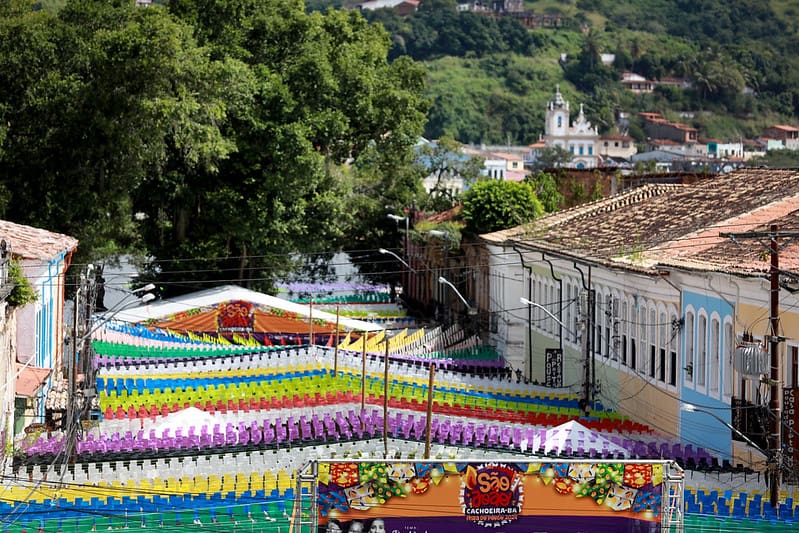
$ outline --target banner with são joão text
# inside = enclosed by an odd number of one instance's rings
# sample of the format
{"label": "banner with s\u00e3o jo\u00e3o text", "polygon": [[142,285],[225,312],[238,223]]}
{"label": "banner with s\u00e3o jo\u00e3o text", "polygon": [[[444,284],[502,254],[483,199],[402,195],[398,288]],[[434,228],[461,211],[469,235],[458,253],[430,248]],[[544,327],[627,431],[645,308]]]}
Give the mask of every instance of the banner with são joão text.
{"label": "banner with s\u00e3o jo\u00e3o text", "polygon": [[317,502],[320,532],[359,531],[378,533],[490,532],[501,533],[597,533],[650,532],[659,531],[662,516],[664,465],[660,463],[628,462],[451,462],[356,462],[319,463]]}

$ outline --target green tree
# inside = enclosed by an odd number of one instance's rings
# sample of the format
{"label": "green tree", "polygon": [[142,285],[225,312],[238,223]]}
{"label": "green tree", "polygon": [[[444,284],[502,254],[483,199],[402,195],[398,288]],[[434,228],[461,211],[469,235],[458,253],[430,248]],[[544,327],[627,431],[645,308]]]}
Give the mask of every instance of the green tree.
{"label": "green tree", "polygon": [[[420,134],[427,106],[422,96],[424,85],[423,71],[406,57],[388,64],[389,37],[379,26],[369,25],[356,10],[306,14],[298,3],[289,1],[252,5],[239,31],[243,35],[231,39],[245,47],[253,81],[246,101],[229,112],[229,136],[235,140],[237,151],[220,163],[219,172],[180,175],[181,187],[166,190],[179,190],[181,195],[164,202],[159,213],[170,227],[179,221],[181,228],[169,239],[157,244],[158,271],[175,259],[189,257],[217,259],[211,269],[205,260],[196,262],[194,270],[211,270],[208,277],[241,279],[245,285],[266,289],[281,272],[293,268],[291,254],[320,252],[358,241],[371,241],[374,227],[386,228],[384,205],[407,202],[415,193],[419,178],[409,171],[411,148]],[[342,166],[350,161],[350,171]]]}
{"label": "green tree", "polygon": [[534,164],[534,170],[541,170],[568,166],[573,158],[572,154],[561,146],[554,145],[539,149]]}
{"label": "green tree", "polygon": [[306,14],[301,2],[180,1],[147,9],[135,8],[132,3],[75,0],[57,12],[3,9],[0,19],[0,188],[11,193],[0,216],[70,234],[80,238],[82,260],[137,248],[151,256],[150,271],[173,290],[203,287],[205,282],[234,281],[267,289],[275,278],[293,267],[296,253],[334,250],[346,238],[355,238],[372,219],[359,210],[375,201],[411,198],[418,189],[418,176],[410,171],[412,148],[421,131],[426,111],[423,70],[405,57],[388,63],[389,35],[378,26],[368,24],[356,10]]}
{"label": "green tree", "polygon": [[463,194],[462,200],[463,206],[462,214],[466,223],[466,229],[473,233],[486,233],[508,228],[533,220],[544,212],[544,208],[530,184],[526,182],[511,182],[496,180],[485,180],[477,183]]}
{"label": "green tree", "polygon": [[29,281],[24,275],[21,266],[18,261],[14,260],[10,262],[8,270],[8,277],[13,287],[7,299],[8,303],[13,306],[22,306],[28,303],[31,303],[37,300],[37,294],[31,286]]}
{"label": "green tree", "polygon": [[528,176],[527,179],[531,185],[537,197],[541,202],[544,209],[547,213],[558,211],[564,204],[564,197],[559,188],[559,175],[548,172],[539,172],[535,174]]}
{"label": "green tree", "polygon": [[45,11],[26,12],[0,19],[0,101],[8,111],[4,122],[11,124],[0,158],[0,176],[12,194],[5,216],[14,220],[74,235],[81,240],[80,254],[91,259],[140,244],[133,221],[131,193],[138,190],[147,174],[159,173],[168,159],[178,153],[184,166],[211,166],[232,149],[219,130],[224,107],[222,83],[230,82],[231,94],[237,94],[236,83],[223,73],[226,65],[212,62],[194,42],[191,29],[170,18],[163,9],[137,9],[131,4],[88,1],[69,3],[55,15]]}
{"label": "green tree", "polygon": [[484,163],[482,158],[464,155],[462,144],[446,136],[432,143],[418,147],[417,161],[423,175],[435,181],[429,192],[430,200],[435,202],[438,209],[445,209],[453,206],[456,199],[452,190],[447,187],[447,181],[456,178],[462,178],[467,187],[472,185],[480,179]]}

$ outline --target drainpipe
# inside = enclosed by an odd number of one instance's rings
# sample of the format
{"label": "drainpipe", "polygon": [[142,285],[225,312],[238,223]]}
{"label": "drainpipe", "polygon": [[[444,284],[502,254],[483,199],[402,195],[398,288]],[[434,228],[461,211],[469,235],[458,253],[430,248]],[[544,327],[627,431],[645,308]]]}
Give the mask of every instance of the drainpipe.
{"label": "drainpipe", "polygon": [[[527,360],[528,358],[528,373],[527,380],[532,381],[533,352],[531,326],[532,318],[532,307],[528,305],[527,307],[528,321],[528,330],[527,332],[528,340],[527,344],[528,348]],[[524,256],[521,250],[514,243],[513,248],[519,255],[522,268],[527,270],[530,283],[528,283],[527,292],[527,299],[532,299],[532,267],[525,264]]]}
{"label": "drainpipe", "polygon": [[582,407],[585,415],[589,416],[593,400],[593,388],[595,381],[595,366],[593,363],[593,352],[594,322],[594,293],[591,287],[591,265],[587,265],[587,284],[586,282],[585,275],[576,262],[572,265],[580,274],[583,289],[587,291],[587,299],[588,307],[586,315],[586,326],[584,342],[585,348],[585,375],[584,375]]}
{"label": "drainpipe", "polygon": [[[544,252],[541,252],[542,260],[549,264],[550,268],[551,276],[554,280],[558,282],[559,288],[559,298],[562,303],[563,300],[563,279],[557,277],[554,271],[554,266],[552,262],[548,260]],[[562,305],[559,305],[557,313],[558,319],[558,328],[559,332],[558,336],[559,342],[559,348],[562,354],[563,350],[563,319],[562,315],[563,309]]]}

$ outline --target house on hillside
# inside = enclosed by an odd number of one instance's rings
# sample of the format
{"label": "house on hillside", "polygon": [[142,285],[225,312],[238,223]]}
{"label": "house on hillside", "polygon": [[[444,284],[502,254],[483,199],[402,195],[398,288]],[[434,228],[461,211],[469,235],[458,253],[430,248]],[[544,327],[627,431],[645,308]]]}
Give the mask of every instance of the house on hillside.
{"label": "house on hillside", "polygon": [[[481,236],[487,273],[474,273],[473,279],[486,281],[475,289],[482,314],[492,317],[489,331],[493,344],[506,353],[507,361],[535,383],[579,393],[588,405],[599,403],[689,442],[718,452],[733,463],[764,465],[765,457],[758,448],[731,438],[730,432],[700,412],[687,412],[686,406],[701,405],[763,447],[766,428],[755,414],[763,404],[764,380],[769,368],[756,366],[770,333],[769,250],[763,246],[772,227],[786,233],[779,240],[779,300],[781,385],[790,397],[799,396],[799,275],[799,221],[799,170],[744,169],[682,184],[648,184],[602,200],[545,216],[527,225]],[[745,345],[752,355],[742,356],[739,347]],[[733,242],[728,233],[743,234]]]}
{"label": "house on hillside", "polygon": [[6,243],[8,256],[20,264],[22,272],[37,296],[35,301],[1,314],[0,330],[3,336],[0,351],[5,366],[14,380],[13,386],[5,385],[3,416],[13,413],[13,418],[6,417],[3,426],[5,442],[31,423],[44,423],[46,396],[55,373],[63,371],[66,359],[72,353],[66,353],[64,345],[65,334],[64,305],[66,282],[66,272],[79,242],[72,237],[41,229],[0,220],[0,239]]}
{"label": "house on hillside", "polygon": [[654,82],[638,74],[631,72],[623,72],[621,82],[622,86],[631,91],[638,94],[645,93],[651,93],[654,88]]}
{"label": "house on hillside", "polygon": [[598,152],[603,158],[622,159],[628,160],[637,152],[637,148],[632,137],[625,135],[609,134],[600,136],[597,143],[598,148]]}
{"label": "house on hillside", "polygon": [[420,0],[367,0],[358,5],[359,9],[371,11],[379,9],[392,9],[397,12],[398,15],[402,16],[409,15],[418,10],[420,4]]}
{"label": "house on hillside", "polygon": [[669,121],[658,113],[638,113],[645,120],[644,129],[648,137],[655,139],[668,139],[681,144],[697,143],[698,139],[698,130],[685,124],[676,122]]}
{"label": "house on hillside", "polygon": [[666,77],[653,80],[632,72],[622,72],[621,83],[624,87],[632,92],[640,94],[653,92],[656,87],[674,87],[682,89],[687,89],[692,87],[692,83],[684,78]]}
{"label": "house on hillside", "polygon": [[763,133],[764,137],[778,141],[778,145],[770,146],[769,149],[773,149],[780,145],[783,148],[793,150],[799,149],[799,128],[788,125],[775,125],[765,129]]}
{"label": "house on hillside", "polygon": [[707,156],[716,159],[734,159],[743,160],[744,156],[744,145],[742,140],[734,141],[723,141],[715,139],[701,139],[699,144],[704,144],[707,148]]}

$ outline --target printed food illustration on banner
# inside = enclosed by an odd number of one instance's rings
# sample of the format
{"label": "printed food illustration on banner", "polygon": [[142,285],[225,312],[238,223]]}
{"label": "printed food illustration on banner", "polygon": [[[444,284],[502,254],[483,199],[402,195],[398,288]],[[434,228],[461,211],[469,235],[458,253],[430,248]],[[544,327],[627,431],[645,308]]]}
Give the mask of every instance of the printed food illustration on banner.
{"label": "printed food illustration on banner", "polygon": [[563,531],[614,531],[647,531],[658,527],[662,514],[664,465],[638,462],[514,461],[480,462],[409,462],[352,461],[319,464],[317,504],[320,527],[330,521],[340,523],[379,519],[398,532],[460,528],[462,533],[492,529],[497,532],[520,533],[535,525],[538,531],[548,531],[547,527],[561,527],[552,522],[566,518],[572,521]]}
{"label": "printed food illustration on banner", "polygon": [[461,476],[463,490],[462,501],[463,508],[467,521],[488,527],[496,527],[507,524],[517,519],[521,511],[523,496],[522,473],[512,465],[499,464],[483,464],[476,466],[469,465]]}

